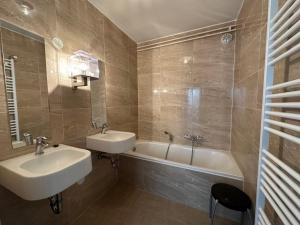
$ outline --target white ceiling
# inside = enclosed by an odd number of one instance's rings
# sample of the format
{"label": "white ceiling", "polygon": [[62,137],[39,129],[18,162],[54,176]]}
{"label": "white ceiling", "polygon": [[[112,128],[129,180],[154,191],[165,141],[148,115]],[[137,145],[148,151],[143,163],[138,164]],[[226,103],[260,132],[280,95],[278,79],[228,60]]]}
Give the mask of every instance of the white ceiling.
{"label": "white ceiling", "polygon": [[243,0],[88,0],[113,22],[129,36],[137,42],[142,42],[148,40],[182,32],[215,24],[225,22],[236,19],[243,2]]}

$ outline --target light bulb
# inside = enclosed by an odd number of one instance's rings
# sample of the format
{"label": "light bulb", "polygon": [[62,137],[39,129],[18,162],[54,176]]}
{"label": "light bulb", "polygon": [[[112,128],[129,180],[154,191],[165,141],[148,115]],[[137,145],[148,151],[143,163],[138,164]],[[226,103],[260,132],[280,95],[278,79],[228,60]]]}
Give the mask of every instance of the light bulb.
{"label": "light bulb", "polygon": [[82,62],[82,63],[79,64],[79,66],[80,70],[85,71],[87,71],[89,67],[88,66],[87,64]]}

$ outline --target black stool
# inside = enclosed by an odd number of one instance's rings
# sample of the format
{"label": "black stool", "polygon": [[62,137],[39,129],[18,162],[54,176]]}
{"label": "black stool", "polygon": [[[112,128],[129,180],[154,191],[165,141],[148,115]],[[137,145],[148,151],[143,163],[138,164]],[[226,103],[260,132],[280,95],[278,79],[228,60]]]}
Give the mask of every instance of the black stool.
{"label": "black stool", "polygon": [[[234,186],[222,183],[218,183],[213,185],[211,189],[210,202],[210,208],[209,215],[211,219],[211,225],[213,225],[215,213],[216,211],[217,205],[220,204],[229,209],[241,212],[241,224],[243,224],[244,219],[244,215],[247,211],[251,224],[252,224],[252,219],[250,210],[251,208],[251,201],[249,197],[242,191]],[[213,205],[213,199],[214,201],[214,208]]]}

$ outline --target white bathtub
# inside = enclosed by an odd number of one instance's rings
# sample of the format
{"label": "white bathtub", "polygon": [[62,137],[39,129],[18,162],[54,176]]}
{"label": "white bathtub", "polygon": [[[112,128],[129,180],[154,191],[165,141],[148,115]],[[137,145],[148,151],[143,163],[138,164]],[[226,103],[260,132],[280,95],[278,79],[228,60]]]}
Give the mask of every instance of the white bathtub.
{"label": "white bathtub", "polygon": [[229,151],[218,150],[206,148],[194,148],[194,154],[192,164],[190,165],[191,158],[192,152],[191,146],[187,146],[172,144],[169,150],[168,156],[165,161],[165,157],[167,152],[168,144],[166,143],[143,141],[136,141],[136,148],[128,152],[124,153],[124,155],[145,160],[164,164],[200,172],[217,175],[224,176],[230,178],[239,180],[243,180],[242,174],[238,166],[233,157]]}

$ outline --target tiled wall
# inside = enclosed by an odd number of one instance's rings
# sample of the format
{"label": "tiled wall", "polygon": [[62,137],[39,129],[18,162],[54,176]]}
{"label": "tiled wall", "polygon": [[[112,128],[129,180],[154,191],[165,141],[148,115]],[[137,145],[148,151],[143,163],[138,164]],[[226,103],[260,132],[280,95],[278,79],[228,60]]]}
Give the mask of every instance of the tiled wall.
{"label": "tiled wall", "polygon": [[[65,71],[66,59],[73,52],[80,49],[89,52],[103,61],[105,66],[105,74],[98,83],[100,94],[99,98],[106,99],[107,105],[108,122],[112,129],[117,129],[137,132],[137,111],[136,44],[122,32],[86,0],[48,0],[44,1],[30,0],[34,7],[32,14],[28,16],[23,15],[17,6],[15,1],[0,1],[0,18],[44,37],[46,47],[45,51],[49,97],[51,138],[53,142],[62,143],[85,147],[85,135],[98,132],[91,127],[91,109],[90,86],[81,88],[76,91],[71,90],[71,82]],[[93,160],[93,172],[87,177],[87,181],[81,186],[75,185],[64,192],[64,213],[59,216],[52,216],[47,200],[34,202],[23,201],[0,186],[0,217],[3,225],[14,224],[69,224],[75,220],[91,202],[99,197],[116,182],[115,174],[109,162]],[[5,100],[2,63],[1,67],[0,86],[0,160],[33,150],[20,151],[11,149],[10,138],[8,132],[7,112]],[[56,35],[64,41],[64,48],[58,52],[51,44],[51,40]],[[103,92],[105,85],[107,89]]]}
{"label": "tiled wall", "polygon": [[[295,143],[271,134],[270,137],[270,149],[274,155],[278,156],[281,159],[288,165],[297,171],[300,171],[300,155],[299,146]],[[281,83],[298,79],[300,78],[300,54],[299,52],[283,60],[276,64],[275,71],[275,78],[274,83]],[[300,126],[300,121],[288,119],[272,117],[273,120],[279,120],[279,121]],[[274,99],[273,102],[300,102],[300,97],[292,97],[294,98]],[[290,113],[300,113],[300,109],[275,109],[278,111]],[[282,128],[282,132],[283,131],[293,136],[300,137],[300,134],[294,131],[287,129]],[[296,91],[300,89],[296,86],[292,86],[285,89],[285,91]],[[288,0],[279,0],[280,7]],[[282,92],[282,90],[277,90],[273,93],[278,93]],[[279,127],[273,126],[274,129],[278,129]]]}
{"label": "tiled wall", "polygon": [[138,78],[139,114],[138,118],[139,130],[139,138],[143,139],[159,141],[169,141],[163,132],[168,131],[175,136],[174,142],[182,144],[191,144],[183,138],[184,134],[189,133],[197,135],[202,135],[207,140],[202,145],[212,148],[230,150],[230,144],[231,115],[232,99],[233,78],[234,56],[234,41],[227,45],[222,45],[220,35],[211,37],[190,41],[138,52]]}
{"label": "tiled wall", "polygon": [[[178,202],[205,212],[208,212],[211,186],[216,183],[228,183],[242,189],[243,185],[243,181],[216,175],[193,171],[191,170],[149,161],[134,158],[122,155],[120,163],[120,181],[136,186],[149,192],[158,195],[176,202]],[[218,206],[217,214],[230,219],[239,221],[240,217],[240,213]]]}
{"label": "tiled wall", "polygon": [[[237,24],[244,25],[243,29],[239,30],[236,37],[236,48],[235,52],[236,58],[235,62],[234,91],[234,101],[232,119],[233,117],[232,132],[232,152],[238,163],[244,175],[245,183],[245,190],[250,196],[255,204],[259,146],[260,134],[260,128],[264,67],[267,11],[268,0],[245,0],[238,19]],[[283,139],[271,134],[269,150],[275,155],[297,171],[299,171],[300,160],[299,145]],[[275,70],[274,83],[281,83],[300,78],[300,54],[296,54],[276,64]],[[286,119],[279,120],[292,124],[299,125],[298,121]],[[299,113],[299,109],[281,110],[278,111]],[[300,135],[287,129],[283,129],[283,131],[295,136]],[[299,101],[299,98],[285,98],[284,101]],[[287,1],[285,0],[280,0],[279,7]],[[293,91],[297,89],[292,87],[285,91]],[[271,224],[278,224],[274,220]],[[273,129],[279,129],[275,125]],[[278,118],[271,118],[277,121]],[[275,216],[275,220],[279,218]]]}
{"label": "tiled wall", "polygon": [[138,109],[137,107],[138,103],[137,80],[137,58],[136,43],[131,40],[114,25],[106,19],[104,28],[105,34],[105,49],[106,71],[106,93],[107,97],[106,99],[108,122],[112,129],[130,131],[136,133],[138,132],[137,117],[138,119]]}
{"label": "tiled wall", "polygon": [[19,118],[19,127],[21,135],[26,132],[30,132],[34,137],[42,135],[49,136],[49,112],[48,101],[47,78],[46,72],[45,49],[44,44],[38,41],[12,31],[3,28],[1,34],[3,53],[6,59],[14,55],[18,57],[14,64],[15,65],[17,98],[17,103]]}
{"label": "tiled wall", "polygon": [[[91,127],[91,104],[90,87],[80,88],[74,92],[70,87],[70,80],[64,73],[64,68],[68,55],[77,50],[82,49],[87,51],[104,61],[105,71],[105,79],[101,78],[105,81],[105,85],[98,81],[90,81],[99,83],[100,89],[105,87],[106,92],[101,91],[99,97],[106,100],[108,125],[113,129],[132,131],[137,132],[137,95],[136,74],[136,55],[136,44],[130,39],[90,4],[85,1],[67,1],[56,1],[57,25],[57,36],[61,38],[66,44],[63,51],[57,54],[58,60],[58,71],[60,75],[58,83],[60,84],[54,88],[54,96],[50,101],[56,102],[52,116],[58,121],[63,119],[65,125],[54,130],[62,130],[60,136],[64,136],[64,141],[68,143],[72,143],[74,139],[84,141],[84,136],[95,132]],[[126,95],[121,91],[126,91]]]}
{"label": "tiled wall", "polygon": [[234,98],[232,118],[232,125],[231,150],[239,165],[245,178],[245,190],[250,196],[253,202],[255,201],[256,189],[258,153],[260,134],[260,121],[261,115],[262,93],[264,66],[265,44],[267,5],[267,0],[245,0],[236,24],[241,25],[242,29],[238,30],[236,36],[235,61],[234,88]]}
{"label": "tiled wall", "polygon": [[[23,15],[14,1],[11,2],[1,3],[0,14],[2,19],[35,33],[45,38],[46,52],[47,75],[49,96],[50,116],[53,142],[62,143],[69,143],[84,146],[85,136],[96,132],[91,126],[91,109],[90,86],[85,87],[81,87],[76,91],[71,90],[71,81],[68,77],[66,70],[68,56],[79,49],[84,50],[97,57],[104,62],[103,75],[99,81],[90,81],[96,82],[99,89],[99,99],[106,99],[108,123],[112,129],[126,130],[137,132],[137,73],[136,66],[137,62],[136,49],[136,44],[87,1],[78,0],[74,1],[62,0],[55,0],[42,1],[31,0],[35,10],[28,16]],[[51,40],[55,35],[64,41],[64,48],[58,52],[51,44]],[[8,149],[5,154],[1,152],[4,157],[9,157],[18,153],[9,150],[10,146],[3,146]]]}

